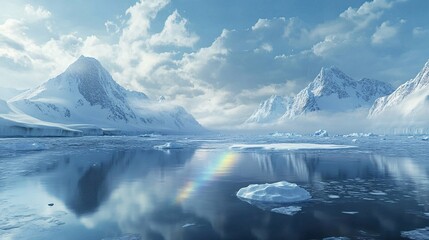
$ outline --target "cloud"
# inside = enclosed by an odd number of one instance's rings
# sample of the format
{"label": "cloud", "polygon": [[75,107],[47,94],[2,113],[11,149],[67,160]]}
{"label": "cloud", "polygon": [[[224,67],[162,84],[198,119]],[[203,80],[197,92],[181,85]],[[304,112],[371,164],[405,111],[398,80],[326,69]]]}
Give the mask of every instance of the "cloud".
{"label": "cloud", "polygon": [[[164,94],[169,101],[182,105],[202,123],[210,127],[232,126],[242,123],[254,110],[261,101],[273,94],[290,95],[297,92],[316,76],[321,67],[335,65],[354,77],[371,77],[386,80],[398,81],[409,73],[417,57],[424,56],[427,46],[421,42],[427,32],[425,28],[411,26],[414,20],[406,15],[407,22],[399,24],[386,13],[401,1],[388,1],[380,0],[368,1],[356,8],[349,8],[331,19],[320,23],[305,22],[298,17],[287,18],[255,19],[255,24],[238,28],[234,30],[224,29],[220,35],[205,45],[199,40],[204,38],[191,29],[192,25],[184,12],[167,7],[170,0],[140,0],[126,10],[124,18],[105,22],[106,31],[112,35],[110,39],[93,35],[84,36],[76,32],[54,35],[45,42],[31,38],[27,31],[35,25],[25,20],[9,19],[0,26],[0,68],[7,78],[15,79],[21,86],[27,87],[35,82],[39,83],[61,72],[81,54],[98,58],[120,84],[130,89],[142,91],[154,98]],[[392,43],[397,38],[397,42],[407,43],[386,46],[380,43]],[[392,35],[392,28],[397,30]]]}
{"label": "cloud", "polygon": [[151,22],[157,15],[159,11],[165,7],[169,2],[169,0],[141,0],[131,7],[126,10],[126,15],[130,16],[127,22],[127,27],[123,31],[123,33],[121,37],[122,41],[129,42],[137,40],[142,37],[147,37],[149,33]]}
{"label": "cloud", "polygon": [[200,38],[194,33],[189,32],[186,27],[187,21],[188,20],[181,17],[176,9],[166,20],[163,30],[159,33],[155,34],[149,39],[149,43],[154,46],[161,45],[171,45],[179,47],[192,47]]}
{"label": "cloud", "polygon": [[106,21],[104,25],[105,25],[106,31],[109,33],[115,34],[119,32],[120,28],[119,29],[118,25],[113,22],[108,20],[109,21]]}
{"label": "cloud", "polygon": [[260,19],[250,28],[254,31],[259,29],[268,28],[270,25],[270,20],[266,19]]}
{"label": "cloud", "polygon": [[371,40],[373,44],[382,44],[386,41],[396,36],[398,31],[398,29],[390,24],[387,20],[386,22],[384,22],[378,27],[377,28],[374,34],[372,35]]}
{"label": "cloud", "polygon": [[29,4],[26,4],[24,9],[26,14],[32,19],[36,21],[39,20],[47,19],[51,17],[51,12],[47,10],[41,6],[38,6],[37,8]]}
{"label": "cloud", "polygon": [[260,47],[254,50],[256,53],[265,52],[272,52],[273,50],[272,44],[271,46],[269,43],[263,43]]}

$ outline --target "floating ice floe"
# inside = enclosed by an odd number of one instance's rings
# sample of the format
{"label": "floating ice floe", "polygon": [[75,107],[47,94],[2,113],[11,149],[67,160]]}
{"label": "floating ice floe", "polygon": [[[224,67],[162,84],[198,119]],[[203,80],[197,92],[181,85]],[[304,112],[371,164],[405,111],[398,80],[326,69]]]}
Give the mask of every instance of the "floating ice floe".
{"label": "floating ice floe", "polygon": [[352,133],[350,134],[343,135],[343,137],[354,137],[352,138],[359,137],[375,137],[379,135],[372,133]]}
{"label": "floating ice floe", "polygon": [[375,190],[371,192],[368,194],[379,196],[383,196],[388,195],[386,193],[378,190]]}
{"label": "floating ice floe", "polygon": [[354,148],[355,146],[344,145],[326,144],[301,143],[268,143],[266,144],[235,144],[229,147],[230,149],[235,150],[302,150],[309,149],[313,150],[322,149],[337,149]]}
{"label": "floating ice floe", "polygon": [[416,229],[416,230],[407,231],[403,231],[401,232],[401,236],[409,239],[416,240],[425,240],[429,239],[429,227],[425,227],[425,228]]}
{"label": "floating ice floe", "polygon": [[338,199],[341,197],[337,195],[328,195],[328,198],[333,199]]}
{"label": "floating ice floe", "polygon": [[190,226],[194,226],[197,224],[193,223],[188,223],[186,224],[185,224],[181,227],[183,228],[192,227]]}
{"label": "floating ice floe", "polygon": [[307,200],[311,198],[311,196],[309,192],[295,184],[284,181],[281,182],[261,184],[252,184],[239,190],[236,195],[241,199],[245,200],[261,202],[272,203],[283,203],[298,202]]}
{"label": "floating ice floe", "polygon": [[271,211],[277,213],[292,216],[299,212],[302,208],[298,206],[286,206],[288,207],[283,207],[275,208],[271,209]]}
{"label": "floating ice floe", "polygon": [[360,212],[352,211],[342,211],[343,214],[353,215],[358,213]]}
{"label": "floating ice floe", "polygon": [[322,137],[328,137],[329,135],[327,131],[325,130],[319,129],[321,130],[316,131],[313,136]]}
{"label": "floating ice floe", "polygon": [[429,136],[426,136],[421,138],[423,139],[421,140],[425,141],[429,141]]}

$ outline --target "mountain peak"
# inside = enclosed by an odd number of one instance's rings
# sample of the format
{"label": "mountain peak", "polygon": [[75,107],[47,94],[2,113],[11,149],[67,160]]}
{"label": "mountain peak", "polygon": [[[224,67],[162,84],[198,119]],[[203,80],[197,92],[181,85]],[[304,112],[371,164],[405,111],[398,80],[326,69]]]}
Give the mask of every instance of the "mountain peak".
{"label": "mountain peak", "polygon": [[354,80],[339,69],[339,68],[335,66],[330,66],[332,67],[322,67],[319,73],[315,79],[317,82],[317,80],[322,81],[332,81],[336,82],[339,80],[345,80],[347,81]]}
{"label": "mountain peak", "polygon": [[82,55],[66,69],[66,72],[75,72],[79,73],[90,72],[95,70],[99,70],[101,69],[105,71],[105,70],[101,64],[97,59],[91,57],[87,57],[83,55]]}

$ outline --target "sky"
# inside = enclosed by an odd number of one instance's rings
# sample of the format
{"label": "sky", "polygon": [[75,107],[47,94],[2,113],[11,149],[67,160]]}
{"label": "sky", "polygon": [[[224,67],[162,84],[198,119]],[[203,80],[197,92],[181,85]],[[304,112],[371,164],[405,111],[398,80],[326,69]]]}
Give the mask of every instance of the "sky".
{"label": "sky", "polygon": [[10,1],[0,0],[2,7],[0,11],[0,87],[25,89],[34,87],[61,73],[81,55],[96,57],[112,75],[114,79],[127,89],[141,91],[155,99],[162,95],[169,101],[184,107],[204,126],[215,128],[233,127],[244,122],[258,106],[260,102],[272,95],[293,96],[312,81],[322,67],[336,66],[355,79],[366,77],[389,82],[395,87],[415,76],[429,58],[429,0],[374,0],[370,1],[354,0],[263,0],[133,0],[77,0],[73,1],[57,0],[18,0]]}

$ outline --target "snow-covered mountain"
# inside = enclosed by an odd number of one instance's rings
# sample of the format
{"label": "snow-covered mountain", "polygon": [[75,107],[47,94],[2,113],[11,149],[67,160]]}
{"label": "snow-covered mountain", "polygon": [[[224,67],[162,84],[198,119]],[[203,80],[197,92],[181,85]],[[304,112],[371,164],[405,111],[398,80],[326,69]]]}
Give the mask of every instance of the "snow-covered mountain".
{"label": "snow-covered mountain", "polygon": [[127,90],[115,82],[107,71],[96,59],[82,56],[67,68],[65,72],[35,88],[22,93],[8,101],[8,107],[17,114],[26,115],[44,122],[60,124],[72,129],[84,131],[93,131],[87,129],[109,129],[122,132],[145,132],[152,131],[168,133],[197,132],[202,131],[203,127],[188,113],[182,107],[169,104],[165,102],[152,101],[143,93]]}
{"label": "snow-covered mountain", "polygon": [[371,118],[382,117],[386,117],[390,118],[394,116],[396,120],[397,117],[402,118],[405,120],[414,120],[425,119],[427,123],[427,117],[429,113],[429,59],[428,61],[414,79],[412,79],[399,86],[392,94],[377,99],[371,109],[369,115]]}
{"label": "snow-covered mountain", "polygon": [[245,123],[259,123],[274,122],[278,120],[283,120],[297,117],[310,112],[321,111],[336,113],[349,111],[360,108],[370,108],[375,100],[380,97],[390,94],[394,90],[391,85],[381,81],[366,78],[356,81],[335,67],[322,68],[320,72],[316,77],[307,87],[302,90],[293,98],[286,98],[287,100],[281,97],[274,96],[262,103],[259,107]]}
{"label": "snow-covered mountain", "polygon": [[289,111],[293,102],[293,99],[289,97],[284,97],[273,95],[268,99],[262,102],[257,110],[247,119],[245,123],[267,123],[272,122],[280,118],[285,112]]}

